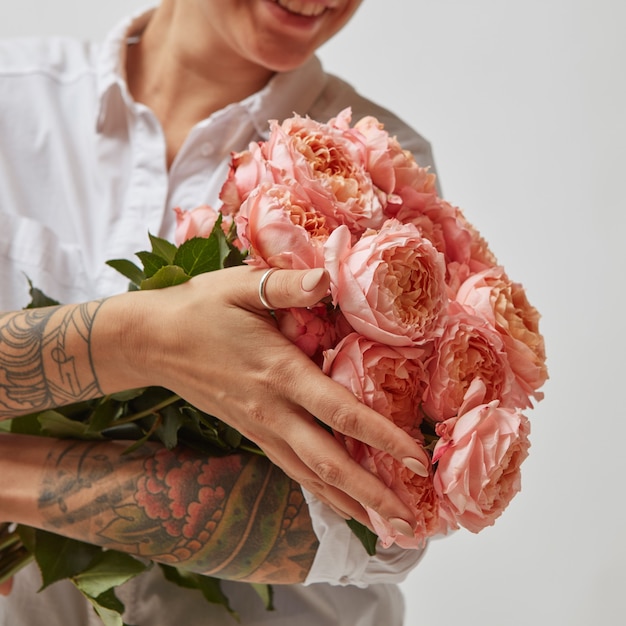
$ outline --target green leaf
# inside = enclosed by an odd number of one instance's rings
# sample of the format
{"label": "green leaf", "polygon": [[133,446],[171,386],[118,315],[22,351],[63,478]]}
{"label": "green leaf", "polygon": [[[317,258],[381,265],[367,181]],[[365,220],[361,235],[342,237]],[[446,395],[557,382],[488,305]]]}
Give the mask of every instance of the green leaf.
{"label": "green leaf", "polygon": [[151,278],[160,269],[170,264],[160,256],[152,252],[143,251],[136,254],[142,262],[144,268],[145,278]]}
{"label": "green leaf", "polygon": [[207,600],[212,603],[222,605],[235,619],[239,620],[239,616],[230,606],[228,598],[222,591],[220,579],[193,573],[180,568],[159,564],[164,573],[165,579],[184,588],[193,589],[198,589]]}
{"label": "green leaf", "polygon": [[183,268],[189,276],[194,276],[203,273],[214,271],[222,268],[224,259],[227,257],[230,251],[222,233],[221,237],[212,235],[207,238],[192,238],[184,242],[179,248],[173,263]]}
{"label": "green leaf", "polygon": [[18,434],[36,435],[41,436],[43,435],[41,424],[38,419],[38,413],[31,414],[11,419],[11,433]]}
{"label": "green leaf", "polygon": [[123,411],[123,405],[119,402],[115,401],[111,396],[104,399],[94,410],[89,417],[87,425],[87,434],[94,433],[100,433],[111,425],[115,420],[119,418]]}
{"label": "green leaf", "polygon": [[239,266],[244,264],[244,260],[246,259],[248,255],[246,252],[242,252],[232,245],[228,255],[224,260],[223,265],[224,268]]}
{"label": "green leaf", "polygon": [[122,615],[125,609],[124,605],[117,597],[112,589],[95,598],[83,593],[89,601],[105,626],[128,626],[123,621]]}
{"label": "green leaf", "polygon": [[17,525],[17,531],[19,535],[22,542],[30,552],[34,554],[35,550],[36,538],[36,530],[32,527],[21,525]]}
{"label": "green leaf", "polygon": [[346,522],[355,535],[362,543],[368,555],[372,556],[376,554],[376,543],[378,538],[376,534],[371,531],[371,530],[354,519],[351,519]]}
{"label": "green leaf", "polygon": [[268,610],[275,610],[273,603],[273,588],[271,585],[256,583],[250,583],[253,588],[257,593],[262,600],[267,611]]}
{"label": "green leaf", "polygon": [[59,302],[49,297],[45,294],[39,289],[33,286],[32,281],[27,276],[27,280],[30,288],[29,290],[29,294],[31,298],[31,302],[25,307],[27,309],[38,308],[50,306],[54,306],[60,304]]}
{"label": "green leaf", "polygon": [[43,584],[40,590],[59,580],[73,577],[88,567],[97,555],[103,550],[99,547],[44,531],[38,530],[35,533],[35,544],[34,555],[41,571]]}
{"label": "green leaf", "polygon": [[134,263],[126,259],[113,259],[105,263],[114,269],[130,280],[132,285],[139,286],[144,279],[146,278],[144,272]]}
{"label": "green leaf", "polygon": [[129,555],[115,550],[108,550],[96,558],[89,567],[73,577],[74,584],[86,595],[97,598],[109,590],[121,585],[146,570],[148,566]]}
{"label": "green leaf", "polygon": [[100,439],[101,437],[98,433],[90,431],[88,424],[68,418],[57,411],[49,410],[41,413],[36,417],[41,425],[41,431],[46,435],[59,438],[66,438],[85,439],[89,440]]}
{"label": "green leaf", "polygon": [[118,392],[110,395],[110,399],[120,402],[128,402],[135,399],[142,395],[146,392],[146,388],[137,388],[139,389],[134,389]]}
{"label": "green leaf", "polygon": [[168,265],[163,267],[152,277],[141,282],[141,289],[143,290],[164,288],[184,283],[191,278],[180,266]]}
{"label": "green leaf", "polygon": [[243,438],[240,432],[225,423],[215,416],[205,413],[190,405],[185,405],[182,409],[194,422],[198,424],[204,440],[216,445],[221,449],[226,450],[237,448],[241,445]]}
{"label": "green leaf", "polygon": [[167,449],[172,450],[178,443],[178,431],[186,421],[184,416],[177,407],[169,406],[160,411],[162,422],[155,432]]}
{"label": "green leaf", "polygon": [[178,248],[173,244],[165,239],[164,239],[148,234],[152,245],[152,252],[161,257],[169,264],[174,264],[174,259]]}
{"label": "green leaf", "polygon": [[137,440],[132,444],[125,448],[122,454],[128,455],[135,451],[139,449],[149,440],[152,435],[152,432],[147,432],[144,436]]}
{"label": "green leaf", "polygon": [[228,425],[224,423],[224,426],[221,430],[220,434],[223,441],[229,446],[236,449],[242,444],[243,437],[239,431]]}
{"label": "green leaf", "polygon": [[130,423],[114,424],[100,432],[105,438],[121,440],[137,440],[143,437],[145,433],[141,427],[136,422],[128,422]]}

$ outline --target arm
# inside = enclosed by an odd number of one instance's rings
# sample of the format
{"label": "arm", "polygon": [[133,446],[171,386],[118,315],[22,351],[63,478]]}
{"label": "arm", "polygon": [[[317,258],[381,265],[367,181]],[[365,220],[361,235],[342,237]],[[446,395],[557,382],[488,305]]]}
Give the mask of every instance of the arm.
{"label": "arm", "polygon": [[92,331],[95,315],[103,304],[99,301],[79,305],[38,308],[15,313],[0,314],[0,420],[93,398],[104,395],[95,374],[91,351]]}
{"label": "arm", "polygon": [[251,453],[208,458],[188,450],[169,451],[156,444],[148,444],[134,454],[122,455],[128,443],[64,441],[17,435],[0,436],[0,457],[2,461],[0,510],[9,512],[14,521],[91,543],[219,578],[264,583],[296,583],[304,580],[315,555],[317,542],[300,488],[266,458]]}
{"label": "arm", "polygon": [[[354,462],[336,439],[316,422],[315,418],[342,433],[387,451],[411,468],[429,463],[427,454],[407,433],[359,402],[350,392],[324,375],[316,365],[278,331],[271,316],[258,301],[259,270],[241,267],[200,275],[185,284],[162,290],[127,293],[98,302],[5,314],[0,320],[0,409],[6,418],[126,389],[154,385],[168,388],[204,411],[219,417],[256,443],[290,477],[343,514],[369,524],[362,505],[370,506],[384,517],[411,524],[411,510],[378,479]],[[327,293],[328,277],[313,270],[313,284],[302,282],[311,272],[287,271],[273,273],[267,286],[267,298],[278,308],[313,305]]]}

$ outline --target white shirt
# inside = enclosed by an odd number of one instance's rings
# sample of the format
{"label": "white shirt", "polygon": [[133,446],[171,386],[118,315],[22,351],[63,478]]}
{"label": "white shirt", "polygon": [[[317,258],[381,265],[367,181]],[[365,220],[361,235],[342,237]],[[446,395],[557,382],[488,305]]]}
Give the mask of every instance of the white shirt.
{"label": "white shirt", "polygon": [[[241,102],[230,105],[194,126],[168,172],[166,165],[164,134],[153,112],[130,97],[124,78],[125,51],[131,36],[141,32],[150,16],[149,12],[122,22],[101,46],[65,39],[0,41],[0,310],[16,310],[28,303],[27,276],[50,296],[65,303],[92,299],[125,291],[128,282],[104,263],[108,259],[129,258],[148,246],[148,232],[173,239],[174,207],[189,209],[204,203],[219,207],[218,194],[226,175],[231,152],[245,149],[249,143],[267,137],[268,120],[289,118],[294,112],[324,121],[351,105],[354,120],[369,113],[376,116],[423,165],[433,165],[429,144],[390,113],[363,98],[343,81],[324,73],[316,57],[297,70],[275,76],[265,88]],[[296,623],[300,626],[332,624],[397,626],[402,622],[403,603],[397,586],[422,556],[420,551],[380,550],[370,559],[344,522],[323,505],[306,494],[320,547],[305,585],[276,587],[277,612],[268,614],[246,600],[244,611],[236,599],[247,597],[248,586],[224,583],[245,625]],[[127,602],[126,622],[153,626],[173,624],[233,623],[220,607],[208,607],[200,596],[163,582],[155,570],[118,590]],[[32,625],[37,610],[53,626],[55,595],[64,594],[58,625],[70,626],[69,597],[75,597],[75,624],[86,625],[83,602],[61,583],[34,598],[36,571],[21,575],[14,593],[0,604],[0,624]]]}

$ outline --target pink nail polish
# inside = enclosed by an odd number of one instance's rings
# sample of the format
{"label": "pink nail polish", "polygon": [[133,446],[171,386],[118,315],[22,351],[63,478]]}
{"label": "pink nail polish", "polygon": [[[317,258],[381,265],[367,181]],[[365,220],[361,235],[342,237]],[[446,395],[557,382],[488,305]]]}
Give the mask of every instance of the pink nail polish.
{"label": "pink nail polish", "polygon": [[389,521],[393,528],[403,535],[407,537],[414,537],[414,532],[410,524],[406,521],[400,518],[391,518],[387,521]]}
{"label": "pink nail polish", "polygon": [[319,284],[324,274],[324,270],[321,268],[316,268],[309,271],[302,277],[301,282],[301,286],[304,291],[309,292],[313,291]]}
{"label": "pink nail polish", "polygon": [[402,460],[403,464],[414,473],[419,476],[423,477],[427,477],[429,474],[429,469],[420,461],[412,457],[404,457]]}

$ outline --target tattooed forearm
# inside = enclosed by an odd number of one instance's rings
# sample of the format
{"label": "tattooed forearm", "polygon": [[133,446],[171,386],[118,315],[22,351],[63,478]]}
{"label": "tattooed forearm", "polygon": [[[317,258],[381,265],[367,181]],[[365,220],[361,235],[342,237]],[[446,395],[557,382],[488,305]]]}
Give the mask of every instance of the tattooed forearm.
{"label": "tattooed forearm", "polygon": [[50,457],[39,505],[51,531],[74,535],[87,541],[225,579],[272,583],[294,583],[303,581],[315,555],[317,542],[300,488],[263,456],[243,454],[208,458],[187,450],[143,452],[113,459],[106,444],[83,444],[68,444],[63,454]]}
{"label": "tattooed forearm", "polygon": [[102,303],[98,301],[74,306],[50,307],[0,315],[0,418],[10,417],[103,395],[99,387],[92,362],[90,349],[93,321]]}

